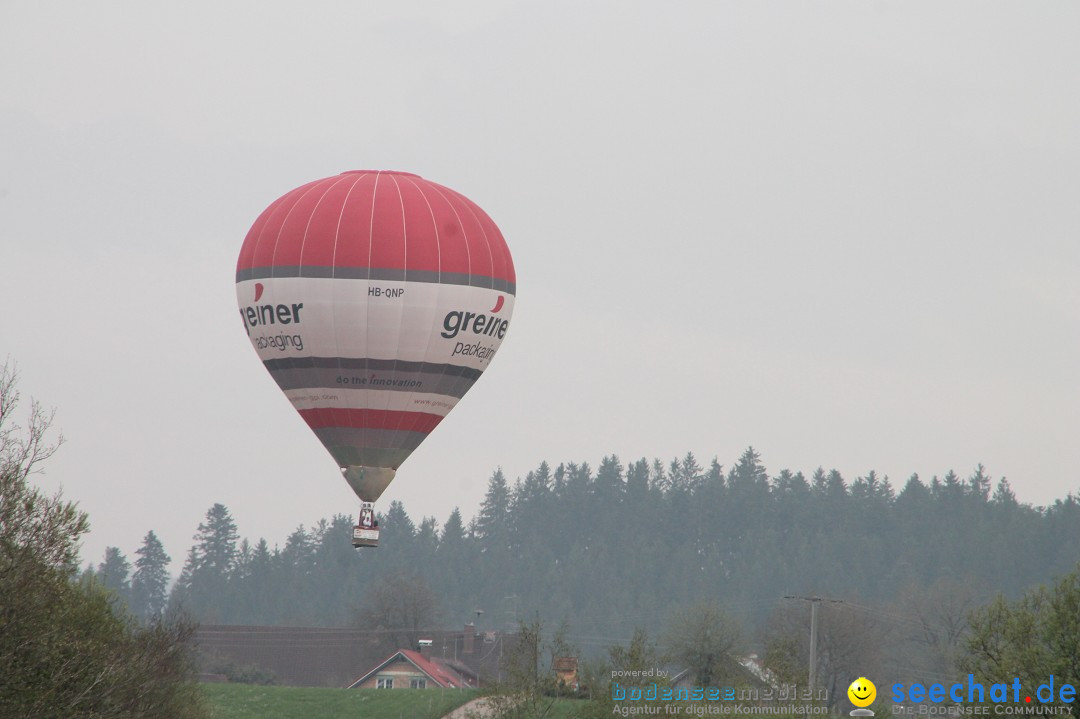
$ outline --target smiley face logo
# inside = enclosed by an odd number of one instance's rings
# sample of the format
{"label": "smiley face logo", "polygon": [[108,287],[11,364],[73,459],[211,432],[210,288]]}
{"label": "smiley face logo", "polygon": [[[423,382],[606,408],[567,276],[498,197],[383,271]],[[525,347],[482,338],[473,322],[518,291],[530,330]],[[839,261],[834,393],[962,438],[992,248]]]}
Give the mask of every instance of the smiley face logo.
{"label": "smiley face logo", "polygon": [[859,677],[848,688],[848,697],[852,704],[857,707],[864,708],[872,704],[876,697],[876,688],[874,684],[864,677]]}

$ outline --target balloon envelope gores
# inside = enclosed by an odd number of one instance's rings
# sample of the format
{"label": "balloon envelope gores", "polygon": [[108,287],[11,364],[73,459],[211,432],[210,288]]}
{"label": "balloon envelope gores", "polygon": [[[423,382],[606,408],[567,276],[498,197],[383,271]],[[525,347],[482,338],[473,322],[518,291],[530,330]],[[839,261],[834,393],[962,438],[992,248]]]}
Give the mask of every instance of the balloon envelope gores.
{"label": "balloon envelope gores", "polygon": [[516,290],[515,268],[501,232],[484,210],[459,193],[410,173],[371,170],[349,172],[301,185],[272,203],[257,219],[245,238],[237,263],[236,291],[242,323],[263,365],[342,470],[344,478],[363,502],[375,502],[393,479],[398,468],[461,399],[496,356],[510,325]]}

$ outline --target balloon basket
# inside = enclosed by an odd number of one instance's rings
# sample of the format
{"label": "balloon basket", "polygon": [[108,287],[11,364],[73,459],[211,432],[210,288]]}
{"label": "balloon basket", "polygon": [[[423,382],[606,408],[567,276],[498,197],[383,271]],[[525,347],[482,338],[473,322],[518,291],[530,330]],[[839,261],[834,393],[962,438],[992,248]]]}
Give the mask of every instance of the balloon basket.
{"label": "balloon basket", "polygon": [[354,548],[370,547],[373,548],[378,547],[380,530],[365,528],[358,526],[354,526],[352,543]]}

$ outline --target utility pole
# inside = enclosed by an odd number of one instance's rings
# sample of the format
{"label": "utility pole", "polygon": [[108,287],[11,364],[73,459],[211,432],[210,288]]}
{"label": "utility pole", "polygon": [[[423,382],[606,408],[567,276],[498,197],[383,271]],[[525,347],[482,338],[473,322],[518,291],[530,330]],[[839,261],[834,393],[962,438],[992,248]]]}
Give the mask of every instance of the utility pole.
{"label": "utility pole", "polygon": [[809,688],[812,696],[816,686],[817,674],[817,619],[818,609],[821,602],[821,598],[814,598],[811,602],[811,631],[810,644],[809,681]]}
{"label": "utility pole", "polygon": [[808,686],[812,697],[816,686],[817,676],[817,625],[818,607],[822,601],[828,601],[834,603],[842,603],[842,600],[826,599],[816,596],[809,597],[805,596],[795,596],[790,595],[783,597],[786,599],[791,599],[811,602],[811,610],[810,645],[809,656],[809,671]]}

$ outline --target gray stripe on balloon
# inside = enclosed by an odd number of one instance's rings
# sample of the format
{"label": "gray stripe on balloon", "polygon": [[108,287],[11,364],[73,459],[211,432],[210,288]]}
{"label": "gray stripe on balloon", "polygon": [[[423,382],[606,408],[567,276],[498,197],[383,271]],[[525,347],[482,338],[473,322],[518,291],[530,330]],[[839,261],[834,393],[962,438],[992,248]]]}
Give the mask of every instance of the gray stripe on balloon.
{"label": "gray stripe on balloon", "polygon": [[[356,465],[361,466],[383,466],[396,467],[427,437],[429,433],[404,430],[369,428],[364,429],[347,427],[320,427],[312,430],[335,458],[340,466]],[[340,441],[344,444],[335,444]]]}
{"label": "gray stripe on balloon", "polygon": [[398,268],[375,268],[308,266],[280,266],[256,267],[236,271],[236,282],[252,280],[294,277],[302,277],[348,279],[368,279],[380,281],[404,281],[481,287],[491,289],[512,295],[516,294],[516,284],[503,279],[473,274],[418,270],[406,270]]}
{"label": "gray stripe on balloon", "polygon": [[[288,360],[270,360],[275,363],[275,368],[267,367],[271,375],[282,390],[313,389],[353,389],[409,392],[448,396],[460,399],[473,385],[480,371],[472,370],[467,374],[457,371],[465,368],[449,365],[431,365],[432,371],[414,371],[400,367],[395,371],[379,371],[372,368],[351,370],[336,367],[289,366]],[[403,362],[400,364],[419,365],[424,363]],[[441,366],[452,371],[440,371]]]}
{"label": "gray stripe on balloon", "polygon": [[323,369],[385,372],[395,370],[416,373],[424,373],[438,375],[459,376],[474,380],[483,374],[483,370],[451,364],[385,359],[363,358],[309,357],[284,357],[264,360],[263,364],[268,371],[303,368],[312,369]]}

